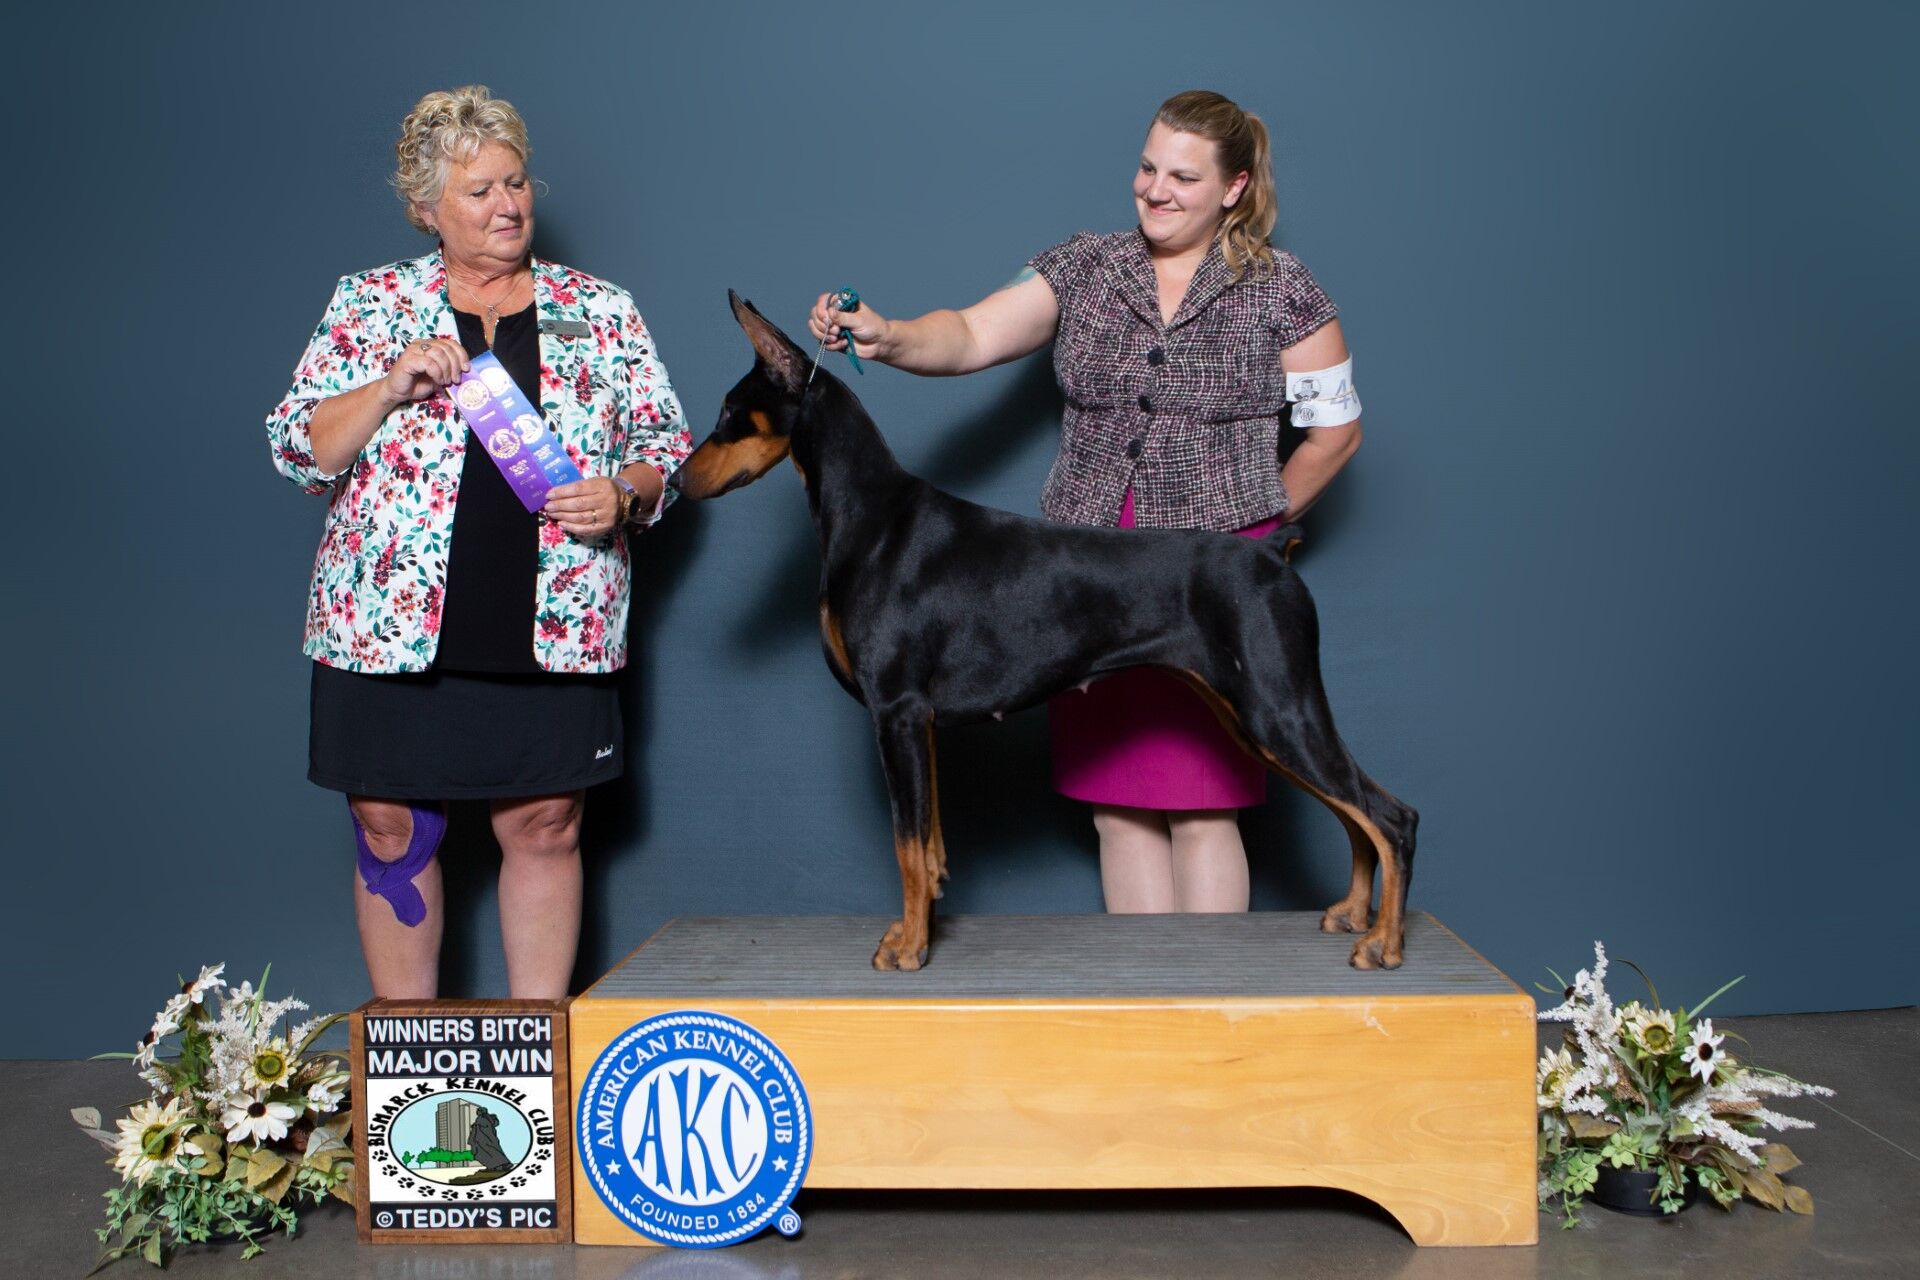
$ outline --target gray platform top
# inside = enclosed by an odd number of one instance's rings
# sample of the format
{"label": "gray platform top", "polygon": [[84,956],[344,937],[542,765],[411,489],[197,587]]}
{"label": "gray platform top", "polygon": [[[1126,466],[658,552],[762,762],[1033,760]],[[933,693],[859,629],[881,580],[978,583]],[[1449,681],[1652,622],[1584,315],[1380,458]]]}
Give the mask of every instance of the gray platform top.
{"label": "gray platform top", "polygon": [[1320,933],[1318,912],[1271,912],[1234,915],[936,916],[931,964],[918,972],[882,973],[870,968],[870,957],[890,921],[881,917],[723,917],[674,919],[596,985],[589,997],[675,1000],[789,998],[859,999],[1241,997],[1500,995],[1517,993],[1518,987],[1425,913],[1410,913],[1401,970],[1358,972],[1347,964],[1353,936]]}

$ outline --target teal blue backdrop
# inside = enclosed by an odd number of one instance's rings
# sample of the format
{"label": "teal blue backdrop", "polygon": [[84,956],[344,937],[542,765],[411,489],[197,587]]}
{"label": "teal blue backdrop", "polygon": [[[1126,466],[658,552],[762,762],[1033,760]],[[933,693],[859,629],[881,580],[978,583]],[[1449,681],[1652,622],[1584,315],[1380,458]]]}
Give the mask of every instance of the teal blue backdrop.
{"label": "teal blue backdrop", "polygon": [[[1130,225],[1129,176],[1152,107],[1177,89],[1210,85],[1264,115],[1276,132],[1283,242],[1340,302],[1366,404],[1366,447],[1315,512],[1301,566],[1321,608],[1326,678],[1343,732],[1368,769],[1424,813],[1414,899],[1521,980],[1581,965],[1599,937],[1685,1002],[1742,973],[1726,1012],[1906,1005],[1917,994],[1904,929],[1916,883],[1904,788],[1914,771],[1913,416],[1906,379],[1916,332],[1915,10],[1895,5],[1114,4],[469,4],[47,8],[11,20],[6,48],[9,304],[2,311],[12,427],[4,573],[9,892],[0,901],[0,939],[18,999],[0,1054],[61,1057],[130,1046],[179,973],[216,959],[333,1009],[367,994],[350,920],[351,843],[343,801],[304,782],[307,680],[299,617],[323,508],[271,472],[261,426],[338,275],[422,251],[385,182],[399,117],[423,90],[480,80],[523,110],[534,135],[542,251],[631,288],[700,434],[750,357],[724,303],[730,285],[796,330],[813,293],[846,282],[893,315],[973,301],[1073,231]],[[863,712],[827,676],[815,639],[813,545],[799,485],[786,470],[640,538],[627,778],[589,799],[586,981],[677,913],[888,913],[898,904],[883,794]],[[1049,792],[1041,717],[941,734],[953,912],[1096,911],[1094,840],[1083,812]],[[905,464],[968,498],[1031,513],[1057,438],[1059,400],[1046,356],[958,381],[873,369],[855,384]],[[1281,790],[1247,822],[1258,908],[1319,908],[1345,885],[1345,839],[1320,807]],[[455,889],[446,991],[503,994],[489,839],[465,813],[446,852]]]}

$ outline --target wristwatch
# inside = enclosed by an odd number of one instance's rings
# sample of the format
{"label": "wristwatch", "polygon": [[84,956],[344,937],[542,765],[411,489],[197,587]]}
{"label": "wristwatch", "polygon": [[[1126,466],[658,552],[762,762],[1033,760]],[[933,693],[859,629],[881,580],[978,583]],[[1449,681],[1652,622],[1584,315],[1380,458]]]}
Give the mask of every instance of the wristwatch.
{"label": "wristwatch", "polygon": [[616,473],[612,478],[615,484],[620,491],[618,520],[617,525],[625,525],[631,522],[634,509],[639,501],[639,495],[636,488],[623,476]]}

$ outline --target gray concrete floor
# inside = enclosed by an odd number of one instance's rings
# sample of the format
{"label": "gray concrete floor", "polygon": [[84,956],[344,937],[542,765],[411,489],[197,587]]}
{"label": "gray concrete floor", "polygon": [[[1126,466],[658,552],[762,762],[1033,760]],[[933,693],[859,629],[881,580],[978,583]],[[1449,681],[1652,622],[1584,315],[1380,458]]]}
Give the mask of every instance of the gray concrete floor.
{"label": "gray concrete floor", "polygon": [[[698,1252],[572,1247],[358,1247],[344,1206],[311,1213],[298,1240],[274,1240],[265,1257],[242,1264],[234,1247],[186,1249],[169,1268],[171,1276],[406,1280],[805,1280],[904,1276],[977,1280],[1017,1277],[1383,1277],[1503,1279],[1510,1277],[1751,1277],[1920,1276],[1920,1104],[1915,1093],[1920,1010],[1744,1018],[1727,1023],[1751,1041],[1753,1060],[1838,1090],[1836,1098],[1796,1100],[1786,1108],[1820,1126],[1789,1139],[1807,1165],[1792,1176],[1817,1199],[1814,1218],[1784,1216],[1743,1205],[1728,1214],[1703,1204],[1670,1221],[1644,1221],[1587,1208],[1580,1228],[1565,1232],[1544,1215],[1537,1248],[1420,1250],[1382,1210],[1342,1193],[1291,1190],[1163,1193],[804,1193],[796,1205],[808,1225],[798,1241],[770,1235],[729,1250]],[[68,1108],[91,1104],[106,1112],[136,1098],[141,1089],[124,1063],[0,1062],[0,1151],[0,1277],[80,1277],[92,1263],[102,1194],[114,1179],[100,1149],[68,1120]],[[144,1262],[121,1262],[106,1275],[147,1274]]]}

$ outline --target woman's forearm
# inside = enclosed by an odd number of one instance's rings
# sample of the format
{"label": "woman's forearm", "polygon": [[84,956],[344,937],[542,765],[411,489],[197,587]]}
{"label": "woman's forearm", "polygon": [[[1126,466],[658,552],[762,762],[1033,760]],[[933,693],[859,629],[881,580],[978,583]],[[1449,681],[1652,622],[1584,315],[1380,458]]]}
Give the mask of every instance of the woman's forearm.
{"label": "woman's forearm", "polygon": [[309,432],[315,464],[324,475],[335,476],[346,471],[378,430],[382,420],[402,402],[394,398],[386,380],[381,379],[321,401],[314,408],[309,424]]}
{"label": "woman's forearm", "polygon": [[1282,468],[1281,480],[1289,500],[1285,515],[1290,519],[1297,518],[1308,510],[1358,449],[1361,441],[1360,423],[1356,421],[1345,426],[1310,430]]}
{"label": "woman's forearm", "polygon": [[879,342],[878,359],[882,362],[914,374],[939,376],[956,375],[977,371],[985,365],[977,359],[977,345],[971,329],[964,317],[956,310],[942,309],[908,320],[888,320]]}

